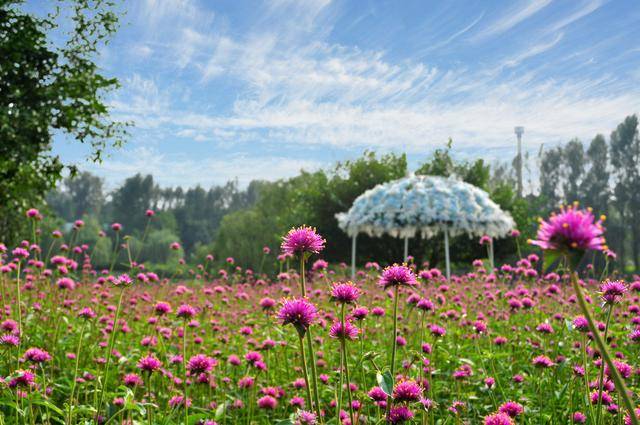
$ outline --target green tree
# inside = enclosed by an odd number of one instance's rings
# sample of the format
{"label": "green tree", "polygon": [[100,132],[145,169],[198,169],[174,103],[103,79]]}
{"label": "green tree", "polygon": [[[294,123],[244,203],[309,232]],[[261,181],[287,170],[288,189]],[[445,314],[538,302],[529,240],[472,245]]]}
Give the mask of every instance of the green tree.
{"label": "green tree", "polygon": [[[640,193],[638,189],[640,185],[640,138],[638,134],[638,119],[636,115],[627,117],[612,133],[610,139],[610,155],[615,177],[614,199],[613,203],[622,222],[630,230],[631,236],[629,243],[631,248],[631,254],[636,270],[640,265]],[[618,247],[622,264],[625,266],[626,252],[624,239]]]}
{"label": "green tree", "polygon": [[585,158],[583,144],[577,139],[573,139],[563,147],[563,154],[565,166],[565,177],[563,183],[564,202],[570,203],[581,200],[582,195],[580,192],[581,184],[584,172]]}
{"label": "green tree", "polygon": [[101,75],[95,62],[98,47],[107,42],[118,26],[118,16],[110,0],[71,0],[67,2],[71,27],[66,40],[53,39],[52,35],[62,24],[56,14],[39,17],[23,12],[19,0],[4,0],[0,6],[0,234],[9,239],[16,237],[20,230],[24,210],[41,202],[46,194],[61,177],[64,166],[60,158],[51,152],[51,145],[54,135],[61,134],[91,147],[91,159],[99,161],[108,146],[121,144],[125,133],[123,124],[110,119],[108,107],[104,95],[118,86],[118,80]]}

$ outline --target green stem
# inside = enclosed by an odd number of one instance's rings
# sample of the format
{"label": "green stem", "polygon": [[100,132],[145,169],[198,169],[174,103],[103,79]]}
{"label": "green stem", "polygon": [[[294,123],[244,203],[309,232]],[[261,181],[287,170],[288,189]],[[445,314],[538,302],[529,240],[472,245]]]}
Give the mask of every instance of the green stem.
{"label": "green stem", "polygon": [[[602,400],[601,400],[603,389],[603,384],[605,365],[601,361],[600,369],[598,385],[598,390],[597,419],[596,423],[600,423],[602,412]],[[604,335],[604,340],[606,344],[610,322],[611,317],[613,309],[613,305],[609,305],[609,309],[608,309],[605,328]]]}
{"label": "green stem", "polygon": [[627,388],[623,380],[615,366],[608,351],[604,341],[602,339],[588,308],[581,288],[578,282],[578,278],[577,273],[572,272],[572,283],[580,306],[588,322],[594,338],[602,357],[610,368],[611,374],[615,384],[615,387],[624,403],[625,407],[628,411],[632,425],[640,425],[635,414],[633,402],[629,396]]}
{"label": "green stem", "polygon": [[185,424],[189,423],[188,422],[188,399],[187,376],[187,368],[186,370],[187,362],[186,338],[187,330],[187,323],[185,318],[184,322],[183,333],[183,367],[184,371],[183,394],[184,416]]}
{"label": "green stem", "polygon": [[84,332],[86,326],[87,320],[84,320],[81,329],[79,336],[75,356],[75,365],[71,392],[69,400],[68,417],[68,424],[71,425],[73,420],[72,415],[73,398],[75,393],[76,385],[76,381],[78,373],[79,365],[80,354]]}
{"label": "green stem", "polygon": [[299,345],[302,367],[304,375],[306,394],[310,405],[312,404],[312,400],[307,366],[305,350],[302,335],[298,334],[299,338]]}
{"label": "green stem", "polygon": [[102,383],[101,385],[100,394],[97,411],[96,412],[96,418],[100,413],[104,399],[105,388],[107,387],[110,366],[113,348],[114,348],[117,331],[118,323],[125,286],[121,286],[120,292],[119,299],[115,314],[113,327],[108,347],[107,357],[106,361],[104,374]]}
{"label": "green stem", "polygon": [[[397,334],[397,320],[398,298],[398,285],[394,285],[394,290],[393,313],[393,323],[392,344],[392,348],[390,370],[392,384],[395,384],[395,366],[396,350],[397,342],[396,344]],[[386,415],[388,421],[389,417],[391,406],[391,399],[389,398],[386,408]]]}
{"label": "green stem", "polygon": [[[356,424],[354,417],[352,402],[352,395],[350,385],[350,379],[348,363],[348,359],[346,345],[346,339],[344,334],[341,339],[341,343],[342,353],[344,364],[344,370],[346,378],[347,392],[349,407],[349,412],[350,416],[351,424]],[[341,322],[343,334],[345,329],[345,317],[344,304],[342,304],[341,318]]]}

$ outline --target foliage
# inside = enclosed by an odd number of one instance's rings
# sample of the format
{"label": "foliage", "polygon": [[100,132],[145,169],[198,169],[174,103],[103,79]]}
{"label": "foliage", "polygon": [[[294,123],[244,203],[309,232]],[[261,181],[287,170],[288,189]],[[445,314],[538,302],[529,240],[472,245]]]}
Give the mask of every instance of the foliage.
{"label": "foliage", "polygon": [[0,6],[0,181],[2,185],[0,192],[0,233],[11,239],[16,236],[22,221],[17,219],[28,208],[39,203],[62,176],[64,165],[59,157],[51,153],[51,143],[56,135],[65,136],[90,146],[92,160],[99,161],[107,147],[120,145],[125,135],[124,124],[111,120],[104,96],[118,86],[118,80],[101,75],[95,62],[98,47],[107,42],[118,26],[118,17],[110,0],[68,0],[65,10],[71,14],[72,27],[62,42],[54,43],[51,36],[60,26],[56,13],[38,17],[21,11],[20,1],[4,0]]}

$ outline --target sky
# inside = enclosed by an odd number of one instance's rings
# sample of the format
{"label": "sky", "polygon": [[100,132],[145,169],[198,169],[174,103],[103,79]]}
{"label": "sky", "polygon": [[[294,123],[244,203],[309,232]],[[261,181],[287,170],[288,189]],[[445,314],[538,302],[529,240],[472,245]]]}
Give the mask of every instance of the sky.
{"label": "sky", "polygon": [[254,179],[272,180],[294,176],[302,169],[313,170],[361,155],[365,149],[380,152],[406,152],[413,167],[452,137],[454,152],[460,158],[485,158],[490,161],[509,160],[515,155],[514,125],[524,125],[524,149],[531,152],[578,137],[587,142],[598,133],[608,134],[626,116],[640,111],[640,8],[635,0],[459,0],[455,1],[285,0],[137,0],[122,2],[126,12],[120,29],[108,46],[101,49],[98,63],[105,74],[116,76],[123,86],[107,98],[114,119],[134,122],[128,144],[110,154],[101,165],[86,161],[87,151],[77,143],[58,137],[52,150],[64,160],[103,177],[110,188],[137,172],[151,173],[162,186],[211,186],[236,178],[242,186]]}

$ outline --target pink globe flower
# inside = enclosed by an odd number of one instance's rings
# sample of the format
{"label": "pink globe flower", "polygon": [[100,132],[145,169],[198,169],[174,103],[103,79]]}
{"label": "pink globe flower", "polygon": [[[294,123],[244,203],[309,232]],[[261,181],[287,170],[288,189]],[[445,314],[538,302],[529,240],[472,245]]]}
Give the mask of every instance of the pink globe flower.
{"label": "pink globe flower", "polygon": [[302,226],[300,227],[291,229],[283,238],[281,246],[283,253],[292,255],[309,253],[313,253],[317,254],[323,250],[325,245],[325,240],[317,233],[315,229],[308,226]]}
{"label": "pink globe flower", "polygon": [[306,299],[288,299],[283,302],[280,310],[278,313],[278,318],[283,325],[291,324],[294,325],[300,334],[304,334],[306,331],[317,318],[317,310],[315,306]]}
{"label": "pink globe flower", "polygon": [[590,209],[579,209],[571,206],[561,208],[560,213],[553,213],[547,221],[541,220],[538,232],[535,240],[528,241],[530,244],[538,246],[545,250],[554,250],[566,252],[575,251],[598,250],[606,249],[605,240],[603,236],[604,230],[602,224],[604,216],[597,221]]}
{"label": "pink globe flower", "polygon": [[377,283],[385,289],[389,287],[402,285],[409,286],[416,286],[418,283],[412,270],[408,266],[395,264],[384,269]]}

